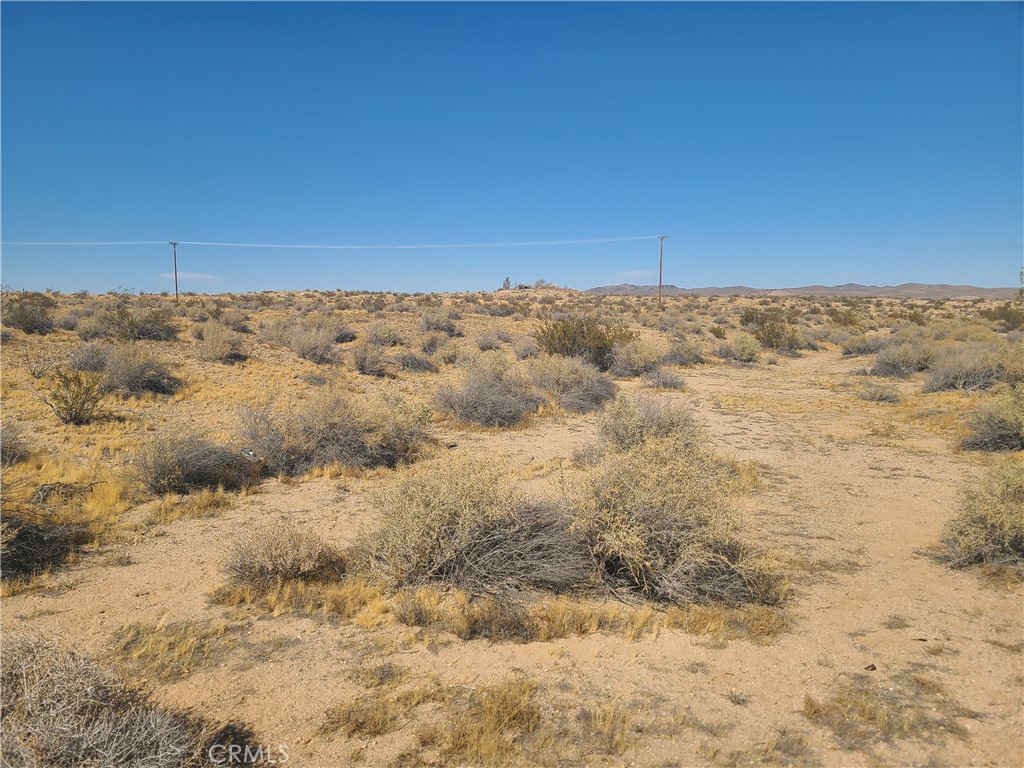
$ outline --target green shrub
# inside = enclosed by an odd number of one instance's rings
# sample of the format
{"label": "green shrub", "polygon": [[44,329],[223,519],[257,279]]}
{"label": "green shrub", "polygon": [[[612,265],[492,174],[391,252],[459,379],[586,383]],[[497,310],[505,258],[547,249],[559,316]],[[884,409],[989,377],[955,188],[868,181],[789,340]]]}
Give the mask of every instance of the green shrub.
{"label": "green shrub", "polygon": [[607,370],[613,362],[613,348],[616,342],[625,342],[634,339],[634,333],[620,327],[608,326],[591,317],[579,317],[577,318],[553,321],[543,324],[536,333],[535,337],[541,349],[549,354],[571,357],[580,357],[601,370]]}
{"label": "green shrub", "polygon": [[0,294],[0,321],[5,327],[18,329],[26,333],[44,335],[54,331],[53,311],[58,304],[53,298],[44,293],[25,291],[5,291]]}
{"label": "green shrub", "polygon": [[59,367],[51,370],[44,385],[44,391],[36,394],[53,412],[60,422],[67,424],[80,425],[89,423],[99,418],[104,413],[101,404],[104,397],[103,379],[100,375],[64,369]]}
{"label": "green shrub", "polygon": [[966,488],[961,493],[958,511],[943,528],[940,556],[953,567],[987,564],[1008,567],[1024,577],[1024,461],[1010,459],[992,470],[979,485]]}

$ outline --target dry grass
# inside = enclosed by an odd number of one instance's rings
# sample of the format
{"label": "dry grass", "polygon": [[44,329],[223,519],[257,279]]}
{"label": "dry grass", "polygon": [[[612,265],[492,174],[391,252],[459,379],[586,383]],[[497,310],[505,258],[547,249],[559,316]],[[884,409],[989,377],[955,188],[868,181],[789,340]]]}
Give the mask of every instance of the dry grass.
{"label": "dry grass", "polygon": [[172,494],[165,495],[147,513],[144,519],[145,524],[154,524],[165,523],[180,519],[193,519],[213,516],[232,505],[232,498],[221,489],[213,490],[206,488],[189,495],[182,497]]}
{"label": "dry grass", "polygon": [[404,711],[389,694],[379,691],[375,691],[356,700],[335,706],[327,712],[324,720],[320,727],[320,733],[326,735],[341,731],[348,739],[356,736],[365,737],[376,737],[390,732],[403,723]]}
{"label": "dry grass", "polygon": [[222,586],[209,595],[212,603],[234,607],[243,606],[274,616],[291,615],[320,616],[332,618],[349,619],[368,613],[374,618],[386,610],[385,592],[379,586],[370,584],[360,577],[348,577],[340,581],[319,582],[296,579],[285,581],[280,580],[261,588],[250,586]]}
{"label": "dry grass", "polygon": [[135,674],[167,681],[186,677],[197,668],[208,664],[234,643],[228,625],[185,621],[167,624],[166,617],[155,624],[138,622],[126,625],[115,635],[113,651],[116,656],[128,662]]}
{"label": "dry grass", "polygon": [[965,708],[949,695],[941,685],[930,678],[921,669],[912,669],[887,680],[880,680],[861,674],[840,678],[826,699],[817,699],[807,694],[802,712],[808,720],[829,730],[844,749],[869,749],[873,744],[901,739],[910,739],[941,743],[948,735],[966,740],[967,732],[959,720],[979,716]]}
{"label": "dry grass", "polygon": [[682,630],[690,634],[706,637],[717,643],[740,639],[763,643],[769,642],[790,629],[791,623],[777,606],[751,605],[735,607],[716,604],[710,605],[671,606],[666,612],[664,620],[665,627]]}

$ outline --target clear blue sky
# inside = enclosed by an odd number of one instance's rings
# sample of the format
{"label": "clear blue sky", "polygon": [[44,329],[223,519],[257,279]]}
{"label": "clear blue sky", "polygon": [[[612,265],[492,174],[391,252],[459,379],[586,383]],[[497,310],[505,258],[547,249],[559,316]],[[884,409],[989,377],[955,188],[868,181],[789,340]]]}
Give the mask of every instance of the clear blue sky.
{"label": "clear blue sky", "polygon": [[[2,237],[4,241],[192,240],[255,243],[468,243],[667,234],[665,281],[682,286],[929,282],[1016,286],[1024,237],[1024,6],[1020,3],[490,4],[2,3]],[[657,240],[525,248],[387,251],[308,251],[180,247],[178,269],[220,279],[182,279],[182,289],[210,292],[308,288],[472,290],[540,278],[574,287],[657,282]],[[1,280],[16,288],[170,290],[170,246],[38,247],[4,245]]]}

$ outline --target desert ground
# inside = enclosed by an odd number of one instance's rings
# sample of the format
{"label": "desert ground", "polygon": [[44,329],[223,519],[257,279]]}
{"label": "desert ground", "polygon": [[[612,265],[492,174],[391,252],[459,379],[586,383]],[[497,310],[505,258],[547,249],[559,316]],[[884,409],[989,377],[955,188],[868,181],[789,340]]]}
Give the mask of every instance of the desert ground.
{"label": "desert ground", "polygon": [[320,291],[211,296],[5,294],[3,346],[3,759],[5,765],[133,765],[286,764],[298,766],[535,765],[622,766],[1018,766],[1024,764],[1024,445],[1024,306],[1020,301],[706,297],[597,297],[553,287],[470,294],[405,295]]}

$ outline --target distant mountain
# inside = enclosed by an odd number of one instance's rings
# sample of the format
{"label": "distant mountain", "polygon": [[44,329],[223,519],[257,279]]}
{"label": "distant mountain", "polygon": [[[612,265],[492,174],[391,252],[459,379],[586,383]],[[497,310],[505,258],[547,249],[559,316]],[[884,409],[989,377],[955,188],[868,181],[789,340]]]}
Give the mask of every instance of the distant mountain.
{"label": "distant mountain", "polygon": [[[1018,288],[985,288],[963,285],[906,283],[895,286],[868,286],[852,283],[834,286],[814,285],[794,288],[758,289],[745,286],[712,287],[687,289],[671,285],[663,285],[663,296],[720,296],[743,295],[768,296],[816,296],[930,299],[948,298],[953,299],[1010,299],[1015,298]],[[657,296],[659,286],[645,285],[620,284],[589,289],[583,292],[595,295],[642,296]]]}

